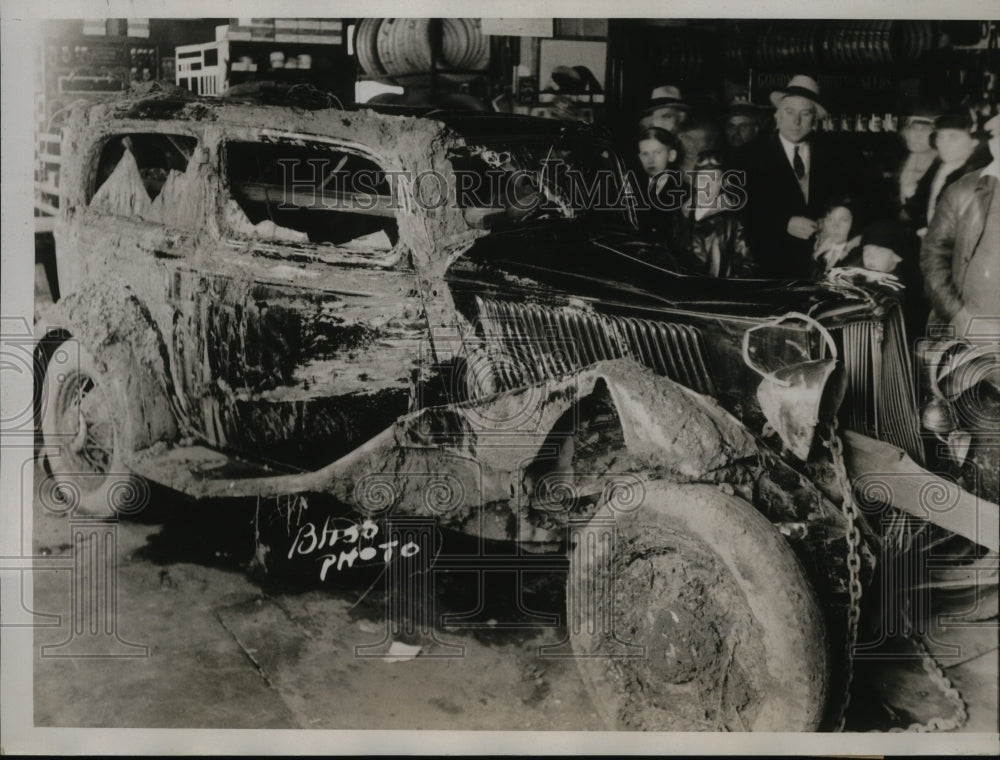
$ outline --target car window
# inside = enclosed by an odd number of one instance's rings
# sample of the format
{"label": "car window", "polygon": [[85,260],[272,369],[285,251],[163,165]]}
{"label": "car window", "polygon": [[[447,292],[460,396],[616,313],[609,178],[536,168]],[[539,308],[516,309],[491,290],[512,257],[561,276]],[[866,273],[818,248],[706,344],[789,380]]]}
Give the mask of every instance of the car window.
{"label": "car window", "polygon": [[99,159],[89,207],[113,214],[173,225],[195,226],[202,223],[206,186],[199,162],[191,160],[198,148],[198,139],[188,135],[131,133],[113,136],[105,142]]}
{"label": "car window", "polygon": [[539,219],[577,219],[587,216],[620,223],[626,220],[625,188],[618,159],[608,147],[582,136],[567,135],[551,139],[510,139],[463,146],[448,152],[455,173],[461,177],[457,187],[457,200],[471,226],[491,229]]}
{"label": "car window", "polygon": [[398,239],[398,229],[388,180],[384,171],[369,158],[326,144],[287,140],[270,141],[232,141],[225,144],[223,162],[230,196],[224,210],[224,221],[230,232],[240,236],[290,243],[327,244],[359,253],[384,253],[392,250]]}

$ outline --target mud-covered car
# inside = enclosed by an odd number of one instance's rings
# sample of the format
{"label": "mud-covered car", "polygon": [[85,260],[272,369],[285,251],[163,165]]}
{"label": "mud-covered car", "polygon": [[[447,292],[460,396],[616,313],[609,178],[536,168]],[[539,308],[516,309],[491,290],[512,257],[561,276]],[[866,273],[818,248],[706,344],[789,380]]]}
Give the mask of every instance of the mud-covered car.
{"label": "mud-covered car", "polygon": [[[810,730],[834,727],[843,711],[863,589],[876,572],[878,508],[862,514],[851,494],[865,456],[882,473],[918,473],[922,450],[900,312],[892,296],[856,285],[754,280],[711,280],[691,275],[636,237],[622,166],[606,138],[590,127],[522,117],[450,112],[394,113],[161,94],[91,105],[74,113],[64,133],[62,193],[56,236],[61,299],[39,324],[39,413],[53,492],[86,508],[126,514],[141,507],[154,483],[200,498],[257,498],[259,563],[309,562],[324,581],[371,563],[396,569],[400,585],[433,571],[436,529],[519,544],[526,567],[547,552],[568,555],[566,641],[547,654],[575,657],[608,727],[685,730]],[[913,489],[891,488],[882,501],[912,513]],[[939,478],[939,486],[965,500],[972,497]]]}

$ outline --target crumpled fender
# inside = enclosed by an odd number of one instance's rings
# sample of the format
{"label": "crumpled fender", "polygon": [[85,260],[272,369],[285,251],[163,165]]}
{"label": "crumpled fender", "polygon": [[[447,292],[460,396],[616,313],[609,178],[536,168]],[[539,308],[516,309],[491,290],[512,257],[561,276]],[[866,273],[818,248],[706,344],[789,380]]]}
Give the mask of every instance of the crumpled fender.
{"label": "crumpled fender", "polygon": [[[553,445],[550,434],[582,407],[581,401],[606,390],[623,431],[623,450],[615,453],[613,464],[591,482],[619,484],[639,499],[630,506],[640,506],[649,480],[714,484],[753,503],[789,540],[824,588],[835,586],[844,573],[841,543],[848,529],[842,513],[809,479],[785,463],[718,403],[625,358],[599,363],[575,374],[475,401],[426,408],[405,416],[345,456],[316,471],[237,480],[196,477],[183,490],[197,496],[277,498],[322,496],[377,519],[407,517],[424,519],[483,538],[529,542],[561,541],[570,518],[585,518],[597,510],[607,492],[602,489],[568,510],[554,511],[533,505],[523,489],[526,468]],[[872,553],[862,546],[862,559],[866,573],[875,564]]]}
{"label": "crumpled fender", "polygon": [[604,383],[616,408],[624,435],[625,451],[618,463],[622,471],[665,470],[680,480],[694,481],[739,460],[755,457],[760,449],[754,437],[713,399],[696,393],[627,359],[599,363],[577,374],[471,402],[427,408],[400,418],[395,424],[336,462],[312,473],[257,479],[240,483],[241,491],[265,496],[310,491],[326,493],[363,512],[376,512],[397,504],[402,512],[454,518],[482,504],[513,500],[517,496],[522,467],[536,457],[559,418]]}
{"label": "crumpled fender", "polygon": [[77,341],[92,357],[103,374],[110,403],[114,404],[124,460],[128,461],[130,453],[145,448],[158,441],[174,441],[178,436],[178,422],[171,384],[167,348],[157,327],[148,311],[123,282],[104,281],[99,284],[89,283],[45,309],[35,327],[35,337],[39,342],[61,336]]}

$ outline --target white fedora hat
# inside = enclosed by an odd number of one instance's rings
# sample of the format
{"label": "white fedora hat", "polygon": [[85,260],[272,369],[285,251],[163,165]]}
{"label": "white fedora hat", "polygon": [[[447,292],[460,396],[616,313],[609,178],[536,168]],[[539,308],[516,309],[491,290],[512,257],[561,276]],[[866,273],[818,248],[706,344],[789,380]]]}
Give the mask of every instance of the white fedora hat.
{"label": "white fedora hat", "polygon": [[682,110],[689,110],[690,106],[684,101],[678,88],[672,85],[664,85],[656,87],[652,90],[649,103],[647,105],[644,112],[648,114],[661,108],[674,108]]}
{"label": "white fedora hat", "polygon": [[770,95],[771,103],[777,108],[784,97],[795,96],[807,98],[817,105],[817,115],[821,118],[826,115],[826,109],[819,95],[819,85],[813,78],[803,75],[794,75],[785,88],[773,91]]}

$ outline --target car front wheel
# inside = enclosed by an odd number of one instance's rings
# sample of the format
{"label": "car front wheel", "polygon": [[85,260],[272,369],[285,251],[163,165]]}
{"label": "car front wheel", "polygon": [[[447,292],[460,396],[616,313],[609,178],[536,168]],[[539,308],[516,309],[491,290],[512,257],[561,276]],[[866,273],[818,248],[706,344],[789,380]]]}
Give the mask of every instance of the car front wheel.
{"label": "car front wheel", "polygon": [[42,500],[53,511],[111,517],[140,511],[148,502],[150,493],[148,481],[128,471],[122,463],[119,426],[123,407],[87,350],[74,342],[69,342],[55,349],[48,363],[44,384],[42,428],[47,468],[51,476],[41,485],[47,496]]}
{"label": "car front wheel", "polygon": [[627,512],[603,509],[579,532],[571,553],[567,593],[570,642],[581,673],[606,728],[664,731],[816,731],[823,716],[828,677],[827,646],[823,621],[814,591],[790,547],[766,518],[746,502],[713,486],[649,481],[641,505]]}

